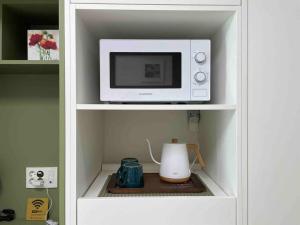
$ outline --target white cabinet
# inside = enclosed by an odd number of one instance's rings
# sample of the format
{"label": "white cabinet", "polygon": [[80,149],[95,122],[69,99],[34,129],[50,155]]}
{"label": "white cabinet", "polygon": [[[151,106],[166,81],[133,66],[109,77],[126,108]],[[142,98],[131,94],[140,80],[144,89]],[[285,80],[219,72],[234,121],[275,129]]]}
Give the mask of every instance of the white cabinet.
{"label": "white cabinet", "polygon": [[249,59],[248,63],[249,69],[248,77],[249,93],[248,107],[249,111],[248,131],[248,169],[249,173],[248,180],[248,200],[249,204],[248,225],[300,225],[300,144],[300,101],[299,97],[300,69],[299,59],[300,45],[300,0],[285,1],[279,0],[249,0],[248,9],[249,34],[248,39],[249,46],[248,53]]}
{"label": "white cabinet", "polygon": [[73,3],[99,3],[104,4],[102,3],[109,4],[156,4],[160,5],[164,4],[173,5],[239,5],[241,4],[241,0],[69,0]]}
{"label": "white cabinet", "polygon": [[[109,221],[119,211],[128,223],[137,210],[140,216],[145,217],[154,210],[157,214],[146,221],[152,224],[165,209],[166,216],[172,219],[155,224],[184,224],[186,216],[197,215],[188,221],[191,224],[266,225],[300,225],[300,162],[299,138],[300,122],[299,86],[300,80],[299,58],[300,46],[300,0],[291,0],[287,2],[279,0],[248,0],[248,10],[245,1],[235,0],[71,0],[66,2],[66,225],[82,225],[115,224],[124,220]],[[98,45],[98,38],[149,38],[211,38],[213,47],[213,99],[210,105],[107,105],[99,103]],[[136,134],[141,140],[143,132],[163,138],[160,134],[173,133],[184,139],[198,140],[204,147],[204,155],[208,163],[205,174],[211,176],[206,181],[212,192],[212,196],[183,197],[115,198],[99,198],[98,193],[108,175],[117,169],[111,165],[127,154],[132,146],[144,150],[141,142],[135,143]],[[202,131],[196,134],[190,134],[186,129],[185,116],[186,110],[201,110],[203,117]],[[121,139],[130,122],[140,119],[134,126],[134,139]],[[145,152],[135,150],[132,152],[147,162]],[[162,126],[157,133],[153,127],[145,132],[147,127],[156,123]],[[246,40],[248,39],[248,72],[247,67]],[[248,130],[245,110],[248,106]],[[175,215],[180,209],[185,208],[181,215]],[[149,118],[147,123],[142,122],[145,117]],[[248,27],[246,17],[248,11]]]}
{"label": "white cabinet", "polygon": [[[132,218],[137,214],[144,220],[144,224],[173,225],[189,224],[218,225],[241,225],[246,219],[247,204],[246,199],[247,175],[246,171],[247,157],[245,145],[247,136],[242,131],[246,129],[245,108],[248,100],[244,98],[247,84],[245,68],[246,42],[242,27],[244,23],[245,8],[239,5],[232,5],[235,1],[222,1],[222,5],[214,5],[216,1],[199,1],[195,4],[183,5],[182,2],[158,1],[163,5],[124,4],[67,4],[66,19],[66,219],[66,225],[96,225],[139,224],[139,220],[133,224]],[[212,43],[212,100],[206,104],[109,104],[105,104],[99,100],[99,51],[98,44],[100,38],[157,39],[210,39]],[[156,195],[152,196],[125,196],[121,197],[101,195],[108,176],[117,170],[115,164],[125,157],[136,157],[143,163],[145,172],[158,172],[157,168],[148,165],[151,161],[144,141],[147,136],[153,143],[154,154],[159,157],[162,143],[169,141],[171,137],[178,137],[181,142],[199,143],[207,166],[203,171],[195,171],[208,188],[208,195],[190,196],[191,195],[177,196]],[[199,110],[201,114],[200,130],[196,132],[189,131],[187,120],[187,110]]]}

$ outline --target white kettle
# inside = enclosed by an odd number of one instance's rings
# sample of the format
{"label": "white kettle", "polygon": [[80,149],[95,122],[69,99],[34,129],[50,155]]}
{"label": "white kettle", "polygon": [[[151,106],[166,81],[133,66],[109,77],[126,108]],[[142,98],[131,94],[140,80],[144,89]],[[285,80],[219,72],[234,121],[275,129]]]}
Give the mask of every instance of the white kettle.
{"label": "white kettle", "polygon": [[[172,139],[172,143],[165,143],[162,150],[161,163],[154,159],[152,152],[151,145],[149,139],[146,139],[148,146],[151,158],[155,163],[160,165],[160,176],[161,180],[172,183],[181,183],[185,182],[190,179],[191,173],[191,169],[196,161],[196,159],[198,160],[200,167],[204,167],[205,164],[201,155],[198,144],[181,144],[177,143],[177,139]],[[196,157],[191,166],[190,165],[188,155],[188,150],[192,150],[196,153]]]}

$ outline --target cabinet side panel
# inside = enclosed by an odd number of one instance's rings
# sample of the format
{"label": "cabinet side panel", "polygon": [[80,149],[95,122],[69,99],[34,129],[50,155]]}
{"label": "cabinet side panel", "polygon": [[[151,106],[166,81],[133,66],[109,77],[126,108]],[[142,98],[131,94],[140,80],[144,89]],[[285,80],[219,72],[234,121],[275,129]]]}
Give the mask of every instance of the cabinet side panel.
{"label": "cabinet side panel", "polygon": [[102,160],[103,132],[103,121],[102,112],[96,111],[89,111],[85,112],[79,112],[77,119],[77,160],[77,196],[82,196],[88,188],[95,178],[101,169]]}
{"label": "cabinet side panel", "polygon": [[77,86],[77,103],[99,103],[100,99],[100,92],[99,88],[100,84],[99,63],[99,45],[98,41],[89,30],[84,22],[77,14],[76,19],[76,64]]}
{"label": "cabinet side panel", "polygon": [[299,60],[300,44],[300,2],[296,0],[285,1],[275,0],[249,0],[248,10],[249,16],[249,48],[248,52],[249,68],[249,124],[248,143],[249,175],[248,187],[249,193],[249,225],[265,225],[300,224],[300,181],[299,176],[300,166],[299,161],[300,157],[299,144],[300,116],[299,92],[300,74]]}
{"label": "cabinet side panel", "polygon": [[237,158],[236,135],[236,117],[235,112],[227,111],[222,111],[220,112],[201,112],[200,131],[200,149],[203,154],[204,158],[206,162],[206,166],[204,169],[209,176],[229,195],[237,195]]}
{"label": "cabinet side panel", "polygon": [[238,34],[239,30],[238,23],[238,17],[237,13],[229,18],[217,32],[213,35],[212,40],[212,75],[211,79],[212,87],[212,94],[211,103],[218,104],[222,104],[227,103],[232,104],[236,104],[236,90],[238,71],[238,43],[239,45]]}

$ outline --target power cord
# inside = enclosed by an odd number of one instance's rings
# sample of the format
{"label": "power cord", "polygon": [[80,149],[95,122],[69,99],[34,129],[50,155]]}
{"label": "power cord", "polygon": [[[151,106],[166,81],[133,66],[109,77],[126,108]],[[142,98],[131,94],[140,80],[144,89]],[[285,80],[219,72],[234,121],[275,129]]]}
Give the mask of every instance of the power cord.
{"label": "power cord", "polygon": [[[50,189],[46,188],[46,192],[47,196],[49,199],[49,207],[47,211],[46,216],[46,218],[48,214],[52,208],[54,204],[53,205],[53,200],[50,194],[49,195],[49,190]],[[58,222],[51,220],[47,220],[46,223],[48,225],[58,225]]]}
{"label": "power cord", "polygon": [[58,222],[51,220],[47,220],[46,223],[48,225],[58,225]]}
{"label": "power cord", "polygon": [[49,189],[47,188],[46,187],[46,192],[47,196],[49,199],[49,203],[50,205],[47,211],[46,217],[50,211],[51,210],[53,206],[53,202],[52,198],[49,193]]}

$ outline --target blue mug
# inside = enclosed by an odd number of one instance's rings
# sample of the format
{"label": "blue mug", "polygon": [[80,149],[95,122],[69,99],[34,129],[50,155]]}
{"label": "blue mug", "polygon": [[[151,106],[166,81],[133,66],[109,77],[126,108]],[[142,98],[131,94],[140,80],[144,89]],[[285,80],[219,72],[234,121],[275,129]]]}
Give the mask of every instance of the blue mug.
{"label": "blue mug", "polygon": [[138,159],[134,158],[123,158],[121,161],[121,167],[126,163],[139,163]]}
{"label": "blue mug", "polygon": [[138,160],[139,159],[133,158],[123,158],[121,161],[121,165],[117,172],[116,177],[117,175],[117,180],[120,179],[121,172],[123,171],[123,167],[125,163],[139,163]]}
{"label": "blue mug", "polygon": [[122,172],[121,170],[117,181],[117,185],[122,188],[140,188],[144,187],[144,180],[143,173],[143,169],[141,164],[134,162],[130,162],[132,163],[124,163],[122,167]]}

